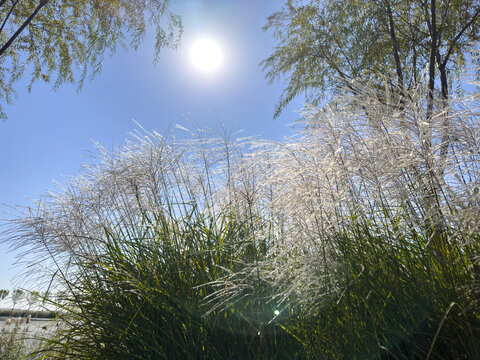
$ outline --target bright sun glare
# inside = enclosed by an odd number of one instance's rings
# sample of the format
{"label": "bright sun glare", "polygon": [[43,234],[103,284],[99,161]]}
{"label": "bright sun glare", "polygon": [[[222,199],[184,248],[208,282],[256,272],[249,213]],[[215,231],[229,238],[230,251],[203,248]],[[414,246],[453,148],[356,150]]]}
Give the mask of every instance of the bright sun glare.
{"label": "bright sun glare", "polygon": [[217,43],[210,39],[204,38],[196,41],[191,48],[190,57],[191,55],[191,60],[195,68],[203,72],[208,73],[212,73],[219,69],[222,63],[223,59],[222,51]]}

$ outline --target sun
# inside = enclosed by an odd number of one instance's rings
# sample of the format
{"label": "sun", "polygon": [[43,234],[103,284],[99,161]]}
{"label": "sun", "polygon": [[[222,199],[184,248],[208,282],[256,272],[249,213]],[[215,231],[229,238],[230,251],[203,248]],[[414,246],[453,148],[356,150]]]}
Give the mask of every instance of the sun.
{"label": "sun", "polygon": [[212,73],[218,70],[222,64],[223,60],[223,55],[220,46],[213,39],[203,38],[196,41],[191,47],[190,56],[193,66],[198,70],[205,73]]}

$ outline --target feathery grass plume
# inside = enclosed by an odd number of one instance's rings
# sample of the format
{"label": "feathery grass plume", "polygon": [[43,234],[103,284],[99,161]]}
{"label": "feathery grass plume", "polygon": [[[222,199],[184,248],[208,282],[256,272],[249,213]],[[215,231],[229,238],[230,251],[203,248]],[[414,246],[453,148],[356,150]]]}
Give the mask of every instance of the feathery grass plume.
{"label": "feathery grass plume", "polygon": [[378,358],[382,356],[398,359],[425,358],[434,354],[450,358],[476,358],[480,355],[478,295],[479,217],[479,150],[478,93],[437,104],[437,112],[430,118],[426,118],[425,92],[420,88],[392,104],[366,85],[356,96],[344,96],[322,109],[307,106],[304,110],[305,129],[284,143],[264,142],[250,158],[246,168],[261,168],[256,192],[266,198],[264,211],[273,222],[277,238],[267,257],[224,280],[224,285],[231,288],[229,295],[234,299],[249,280],[244,274],[259,273],[279,291],[276,295],[280,302],[294,304],[308,315],[303,318],[297,333],[316,355],[328,358]]}
{"label": "feathery grass plume", "polygon": [[273,289],[268,287],[258,274],[254,283],[249,283],[240,299],[217,306],[209,301],[218,280],[240,271],[249,263],[261,261],[274,241],[269,224],[247,202],[236,199],[237,194],[247,194],[248,183],[236,168],[241,159],[245,140],[233,143],[224,137],[212,138],[199,131],[188,141],[138,131],[127,145],[111,154],[99,146],[99,158],[96,165],[87,167],[81,175],[73,178],[61,189],[50,193],[39,204],[38,210],[28,209],[27,213],[15,220],[7,233],[15,246],[33,250],[35,261],[29,269],[45,276],[51,292],[62,293],[59,299],[45,299],[49,304],[59,310],[58,322],[66,325],[52,338],[44,337],[45,346],[33,355],[47,358],[206,359],[231,358],[246,359],[303,357],[303,346],[277,320],[273,321],[275,306],[270,301]]}
{"label": "feathery grass plume", "polygon": [[205,358],[280,359],[284,358],[371,359],[480,358],[480,317],[479,180],[480,131],[478,93],[436,104],[436,113],[428,118],[425,89],[419,88],[399,99],[380,98],[377,91],[363,84],[356,96],[344,96],[324,108],[304,108],[305,129],[281,143],[249,139],[232,140],[199,129],[184,140],[139,130],[125,147],[111,153],[99,146],[99,161],[39,202],[38,209],[27,209],[5,233],[13,246],[26,249],[36,261],[31,270],[46,276],[50,288],[65,295],[56,304],[66,328],[43,349],[44,355],[62,358]]}
{"label": "feathery grass plume", "polygon": [[[328,237],[342,233],[351,233],[358,226],[366,226],[376,234],[418,232],[427,237],[426,244],[437,248],[439,255],[444,251],[443,246],[467,246],[478,231],[478,167],[478,130],[476,97],[470,98],[467,106],[464,101],[452,100],[450,107],[439,112],[429,124],[425,123],[424,95],[419,91],[411,94],[400,104],[385,104],[383,99],[377,99],[375,92],[365,87],[361,96],[343,97],[336,103],[322,109],[308,108],[304,110],[306,129],[290,140],[282,143],[262,143],[262,149],[253,154],[245,168],[261,168],[256,191],[264,200],[268,197],[266,212],[276,221],[276,230],[280,235],[280,254],[273,259],[280,260],[291,258],[293,267],[306,263],[301,272],[310,279],[317,278],[314,288],[318,289],[332,260],[328,254],[333,248]],[[448,153],[442,153],[443,120],[448,115]],[[432,149],[425,149],[423,133],[428,133],[432,140]],[[274,266],[280,269],[289,277],[293,274],[290,267]],[[311,265],[311,261],[321,266],[315,271]],[[433,231],[437,223],[444,232]],[[318,271],[318,279],[312,272]],[[455,243],[448,243],[454,237]],[[427,167],[432,160],[432,167]]]}

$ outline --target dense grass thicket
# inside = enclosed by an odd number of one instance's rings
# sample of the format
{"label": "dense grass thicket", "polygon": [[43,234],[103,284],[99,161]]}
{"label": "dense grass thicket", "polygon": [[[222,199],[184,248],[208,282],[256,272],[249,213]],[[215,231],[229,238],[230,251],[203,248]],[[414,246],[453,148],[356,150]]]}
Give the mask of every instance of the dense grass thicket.
{"label": "dense grass thicket", "polygon": [[440,103],[434,117],[426,118],[425,94],[421,88],[399,99],[392,97],[381,98],[368,86],[353,97],[344,96],[323,109],[305,108],[300,132],[282,142],[232,138],[237,135],[224,131],[220,136],[202,131],[188,133],[187,139],[139,130],[125,147],[110,153],[99,146],[99,158],[79,175],[41,199],[36,209],[26,209],[8,228],[3,237],[15,247],[25,249],[22,259],[29,266],[28,278],[62,297],[51,304],[61,310],[58,321],[66,324],[53,338],[45,340],[33,358],[129,359],[480,359],[480,250],[479,246],[480,128],[477,94]]}

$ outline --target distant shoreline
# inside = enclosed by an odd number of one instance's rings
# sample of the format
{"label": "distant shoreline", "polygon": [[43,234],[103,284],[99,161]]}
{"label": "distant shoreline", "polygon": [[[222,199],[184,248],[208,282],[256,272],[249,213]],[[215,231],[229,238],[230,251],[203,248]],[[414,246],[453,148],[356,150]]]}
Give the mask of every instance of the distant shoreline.
{"label": "distant shoreline", "polygon": [[15,317],[26,317],[31,316],[31,318],[37,318],[52,319],[56,317],[57,315],[58,314],[52,311],[38,310],[15,309],[6,309],[0,308],[0,317],[4,317],[8,318]]}

